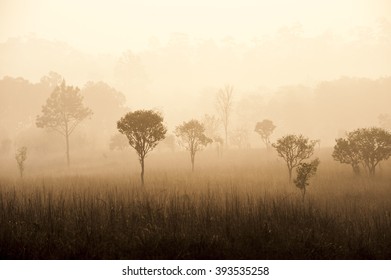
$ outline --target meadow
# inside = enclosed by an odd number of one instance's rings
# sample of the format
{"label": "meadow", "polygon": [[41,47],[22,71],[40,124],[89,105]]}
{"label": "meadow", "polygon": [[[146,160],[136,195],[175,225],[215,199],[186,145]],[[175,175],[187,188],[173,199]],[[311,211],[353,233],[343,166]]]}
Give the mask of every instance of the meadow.
{"label": "meadow", "polygon": [[[153,153],[146,161],[146,183],[144,188],[140,187],[139,168],[136,156],[129,152],[98,155],[87,164],[85,159],[75,157],[70,170],[52,163],[40,164],[27,168],[25,179],[18,178],[16,168],[9,163],[0,176],[0,259],[391,259],[391,165],[389,161],[382,164],[375,178],[371,178],[366,175],[355,177],[350,167],[334,162],[328,149],[315,152],[321,161],[317,175],[311,179],[304,203],[299,191],[294,184],[289,184],[286,166],[274,154],[268,155],[261,150],[229,151],[220,159],[211,151],[205,151],[197,155],[195,172],[191,172],[190,161],[187,153]],[[26,163],[31,165],[34,159]]]}

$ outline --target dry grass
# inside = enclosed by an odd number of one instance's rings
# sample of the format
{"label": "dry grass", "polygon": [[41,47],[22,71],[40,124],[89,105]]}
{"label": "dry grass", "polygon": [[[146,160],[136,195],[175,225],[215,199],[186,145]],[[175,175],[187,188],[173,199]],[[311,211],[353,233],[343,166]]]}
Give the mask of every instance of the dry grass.
{"label": "dry grass", "polygon": [[[147,161],[146,188],[140,190],[136,163],[125,162],[115,156],[107,162],[89,169],[79,163],[70,174],[48,176],[50,169],[45,173],[37,172],[23,180],[9,176],[0,178],[0,258],[5,259],[391,259],[391,185],[390,166],[385,165],[377,178],[354,178],[349,168],[332,162],[325,155],[320,165],[318,174],[311,182],[306,200],[303,205],[298,190],[292,185],[287,185],[287,171],[282,163],[272,159],[259,159],[252,151],[242,156],[226,154],[224,160],[211,160],[205,155],[196,159],[196,172],[192,175],[186,155],[177,155],[170,159],[156,155]],[[135,170],[124,173],[129,163]],[[161,163],[169,161],[163,168]]]}

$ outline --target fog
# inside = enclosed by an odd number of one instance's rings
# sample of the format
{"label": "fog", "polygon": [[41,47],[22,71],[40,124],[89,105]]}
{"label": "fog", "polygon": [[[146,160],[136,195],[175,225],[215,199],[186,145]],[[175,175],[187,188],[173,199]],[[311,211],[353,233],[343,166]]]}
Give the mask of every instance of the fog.
{"label": "fog", "polygon": [[[117,133],[116,122],[129,110],[152,109],[160,111],[171,136],[177,125],[192,118],[203,120],[205,115],[219,117],[216,108],[216,93],[227,84],[233,86],[233,105],[229,128],[230,139],[238,138],[239,133],[245,138],[245,145],[232,144],[231,148],[263,148],[263,143],[254,131],[255,124],[264,119],[271,119],[277,127],[271,141],[289,133],[301,133],[313,139],[319,139],[324,147],[333,146],[337,137],[343,136],[346,131],[358,128],[381,125],[379,115],[389,116],[391,100],[391,19],[386,12],[391,8],[388,1],[330,1],[319,3],[312,1],[274,1],[270,4],[251,0],[228,4],[222,1],[198,1],[185,4],[180,1],[168,1],[164,4],[152,1],[102,1],[98,3],[94,1],[42,1],[1,1],[0,18],[0,136],[2,143],[2,154],[10,156],[16,147],[26,144],[45,154],[63,150],[61,137],[36,127],[35,121],[55,85],[55,77],[59,75],[70,85],[79,87],[84,98],[84,104],[94,112],[93,116],[82,123],[71,140],[73,149],[94,148],[104,153],[108,151],[110,139]],[[219,124],[219,134],[223,135],[223,127]]]}
{"label": "fog", "polygon": [[[0,259],[135,259],[244,260],[315,259],[391,259],[390,213],[391,209],[391,0],[300,0],[182,1],[178,0],[154,1],[117,0],[107,1],[0,0]],[[269,275],[269,268],[246,263],[246,267],[215,267],[227,271],[218,275]],[[365,270],[383,275],[387,273],[377,267]]]}

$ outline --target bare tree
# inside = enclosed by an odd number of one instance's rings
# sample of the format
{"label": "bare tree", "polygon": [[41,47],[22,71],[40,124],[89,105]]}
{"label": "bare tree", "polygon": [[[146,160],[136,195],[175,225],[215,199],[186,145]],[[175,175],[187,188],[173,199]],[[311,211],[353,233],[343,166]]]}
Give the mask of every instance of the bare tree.
{"label": "bare tree", "polygon": [[176,136],[181,139],[181,145],[190,152],[191,161],[192,167],[192,171],[194,171],[194,164],[196,152],[201,150],[208,144],[213,141],[205,135],[205,129],[203,125],[199,121],[195,120],[190,120],[189,122],[185,122],[177,127],[175,131]]}
{"label": "bare tree", "polygon": [[221,124],[221,122],[215,115],[211,115],[205,114],[203,118],[202,123],[205,129],[205,135],[213,140],[213,142],[216,146],[218,158],[222,156],[222,149],[224,142],[222,138],[219,133],[219,129]]}
{"label": "bare tree", "polygon": [[224,88],[219,90],[217,94],[217,110],[223,124],[225,135],[225,145],[228,146],[228,129],[230,121],[230,116],[231,116],[233,104],[232,105],[233,91],[233,86],[231,85],[226,85]]}
{"label": "bare tree", "polygon": [[138,155],[141,166],[141,185],[144,186],[144,164],[145,158],[149,152],[153,150],[159,142],[164,139],[167,131],[166,127],[163,124],[163,118],[160,113],[150,110],[140,110],[128,113],[117,122],[117,127],[120,132],[127,136],[130,146],[134,148]]}
{"label": "bare tree", "polygon": [[63,80],[61,85],[57,86],[47,100],[46,103],[42,108],[42,115],[37,116],[36,123],[37,127],[42,128],[49,128],[59,133],[65,137],[66,143],[66,147],[67,165],[70,166],[69,138],[76,128],[83,120],[92,115],[92,111],[83,105],[83,98],[79,93],[79,89],[76,87],[66,85],[65,80]]}

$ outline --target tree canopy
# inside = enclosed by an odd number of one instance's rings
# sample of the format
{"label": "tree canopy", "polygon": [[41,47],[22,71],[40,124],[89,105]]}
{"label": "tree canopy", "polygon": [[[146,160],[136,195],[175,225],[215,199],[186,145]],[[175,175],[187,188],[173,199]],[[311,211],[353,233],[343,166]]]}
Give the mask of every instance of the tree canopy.
{"label": "tree canopy", "polygon": [[144,186],[144,161],[147,154],[154,149],[159,142],[165,138],[167,130],[163,123],[163,118],[160,113],[152,110],[139,110],[128,113],[117,122],[117,129],[128,138],[129,145],[135,149],[138,155],[141,166],[141,182]]}
{"label": "tree canopy", "polygon": [[276,127],[271,120],[265,119],[261,122],[257,122],[255,128],[255,132],[259,134],[260,135],[262,140],[265,144],[267,149],[271,148],[270,147],[270,137]]}
{"label": "tree canopy", "polygon": [[346,139],[341,138],[336,140],[336,144],[333,153],[333,158],[342,163],[351,164],[355,173],[358,173],[360,163],[366,168],[370,175],[374,175],[376,168],[381,161],[386,160],[391,156],[391,133],[384,129],[375,127],[370,128],[361,128],[348,133]]}
{"label": "tree canopy", "polygon": [[302,135],[287,135],[277,140],[277,142],[271,145],[276,149],[279,156],[283,158],[287,164],[289,175],[289,181],[291,181],[293,168],[297,167],[302,161],[312,156],[314,152],[314,147],[317,142],[316,140],[310,140]]}
{"label": "tree canopy", "polygon": [[208,138],[205,134],[205,129],[202,123],[196,120],[189,120],[191,121],[185,122],[181,125],[177,126],[175,132],[176,136],[180,139],[180,142],[183,147],[190,152],[192,168],[192,171],[194,171],[194,164],[195,156],[196,152],[202,150],[207,144],[212,143],[212,139]]}
{"label": "tree canopy", "polygon": [[83,98],[79,93],[79,89],[76,87],[66,85],[65,80],[63,80],[61,85],[57,85],[42,108],[42,115],[37,116],[36,121],[37,128],[49,128],[59,133],[65,137],[66,141],[66,146],[67,164],[70,165],[69,144],[69,137],[80,123],[88,117],[92,115],[92,111],[83,105]]}

